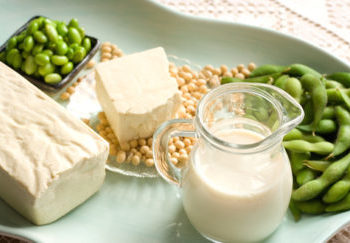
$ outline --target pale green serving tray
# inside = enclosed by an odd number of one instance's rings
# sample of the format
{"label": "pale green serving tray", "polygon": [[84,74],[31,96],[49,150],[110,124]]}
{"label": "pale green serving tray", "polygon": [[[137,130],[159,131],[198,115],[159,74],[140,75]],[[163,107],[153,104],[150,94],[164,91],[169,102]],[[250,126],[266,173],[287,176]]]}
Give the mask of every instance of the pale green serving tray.
{"label": "pale green serving tray", "polygon": [[[200,65],[211,64],[217,66],[223,64],[230,66],[253,61],[259,64],[271,63],[286,64],[300,62],[311,66],[323,72],[350,71],[350,66],[322,50],[295,38],[259,28],[242,25],[187,16],[165,8],[153,2],[138,0],[127,1],[77,0],[44,1],[0,0],[0,43],[4,42],[11,33],[34,15],[44,15],[56,19],[68,20],[72,17],[77,17],[90,35],[95,36],[102,41],[110,41],[122,48],[126,54],[162,45],[168,53],[187,58]],[[31,224],[0,200],[0,231],[20,235],[38,242],[144,242],[207,242],[190,224],[183,210],[180,195],[177,189],[158,178],[154,179],[142,179],[109,173],[101,191],[79,207],[55,223],[45,226],[38,227]],[[323,242],[343,225],[350,221],[350,211],[335,215],[326,215],[311,217],[303,217],[300,222],[295,223],[288,213],[278,230],[265,242],[282,243],[294,242],[303,243]]]}

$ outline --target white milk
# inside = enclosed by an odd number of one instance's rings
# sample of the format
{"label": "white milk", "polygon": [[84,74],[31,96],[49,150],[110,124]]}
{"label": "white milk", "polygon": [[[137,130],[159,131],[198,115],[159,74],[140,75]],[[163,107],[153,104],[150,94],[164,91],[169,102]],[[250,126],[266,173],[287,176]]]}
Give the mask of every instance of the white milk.
{"label": "white milk", "polygon": [[[206,145],[196,148],[192,154],[192,160],[184,174],[183,183],[183,204],[188,217],[195,228],[205,236],[215,241],[228,242],[251,242],[263,239],[275,230],[283,218],[288,206],[292,189],[292,176],[287,156],[283,152],[281,143],[263,152],[252,154],[236,154],[224,152]],[[232,143],[241,144],[248,144],[257,142],[263,139],[261,135],[245,129],[234,129],[227,132],[214,133],[215,136]]]}

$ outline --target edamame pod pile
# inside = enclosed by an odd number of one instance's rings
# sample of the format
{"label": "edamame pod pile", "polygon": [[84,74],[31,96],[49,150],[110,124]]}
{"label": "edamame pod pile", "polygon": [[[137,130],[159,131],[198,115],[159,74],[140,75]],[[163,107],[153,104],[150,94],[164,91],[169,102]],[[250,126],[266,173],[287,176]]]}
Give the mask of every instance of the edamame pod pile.
{"label": "edamame pod pile", "polygon": [[272,84],[284,90],[303,106],[305,114],[303,122],[284,137],[283,144],[288,153],[294,178],[292,198],[290,204],[290,210],[296,221],[300,219],[302,213],[311,214],[333,213],[350,209],[350,81],[350,72],[338,72],[330,74],[322,74],[312,68],[302,64],[292,64],[288,66],[265,64],[255,69],[250,77],[243,79],[228,77],[222,77],[221,84],[236,82],[252,82]]}
{"label": "edamame pod pile", "polygon": [[91,48],[91,42],[90,38],[86,37],[84,29],[79,26],[78,20],[74,18],[67,24],[61,21],[52,20],[44,17],[38,17],[30,22],[27,28],[18,35],[11,38],[8,42],[5,51],[0,53],[0,61],[4,62],[17,70],[20,70],[26,74],[40,79],[49,84],[56,84],[60,82],[64,76],[68,74],[74,69],[75,65],[81,62],[89,52]]}

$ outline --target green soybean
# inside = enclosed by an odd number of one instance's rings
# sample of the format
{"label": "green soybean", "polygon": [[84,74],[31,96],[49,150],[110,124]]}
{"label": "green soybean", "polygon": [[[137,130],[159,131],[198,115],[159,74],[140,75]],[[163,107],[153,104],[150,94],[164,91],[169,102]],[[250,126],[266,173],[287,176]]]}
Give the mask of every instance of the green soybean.
{"label": "green soybean", "polygon": [[55,70],[55,66],[53,64],[49,63],[46,64],[42,66],[39,66],[38,71],[41,76],[45,76],[46,75],[54,72]]}
{"label": "green soybean", "polygon": [[81,36],[79,32],[76,28],[72,27],[71,27],[69,28],[68,29],[68,38],[70,43],[75,43],[80,44],[82,40]]}
{"label": "green soybean", "polygon": [[13,49],[11,48],[15,48],[17,46],[18,40],[17,42],[17,37],[15,36],[11,38],[8,42],[6,48],[7,51]]}
{"label": "green soybean", "polygon": [[320,73],[310,67],[307,66],[303,64],[293,64],[289,66],[289,67],[284,73],[294,76],[301,77],[305,75],[305,74],[309,74],[313,75],[318,78],[321,78],[322,76]]}
{"label": "green soybean", "polygon": [[6,62],[6,55],[5,51],[1,52],[0,53],[0,61],[2,62]]}
{"label": "green soybean", "polygon": [[314,198],[321,194],[328,186],[332,184],[338,180],[342,177],[349,166],[350,162],[350,153],[345,156],[339,160],[334,162],[323,172],[321,176],[316,179],[310,181],[306,183],[294,191],[293,190],[292,196],[293,200],[298,201],[306,201]]}
{"label": "green soybean", "polygon": [[52,56],[53,55],[53,51],[49,49],[44,49],[46,50],[42,51],[42,53],[48,55],[48,56]]}
{"label": "green soybean", "polygon": [[22,58],[20,53],[18,52],[14,54],[12,62],[12,66],[16,69],[20,68],[22,64]]}
{"label": "green soybean", "polygon": [[232,77],[223,77],[221,80],[221,84],[233,83],[238,82],[243,82],[243,80],[238,78]]}
{"label": "green soybean", "polygon": [[37,65],[33,56],[28,56],[25,60],[23,64],[24,66],[24,72],[28,75],[34,74],[35,73],[37,69]]}
{"label": "green soybean", "polygon": [[69,23],[68,25],[69,27],[73,27],[78,28],[79,27],[79,23],[77,19],[78,18],[72,18]]}
{"label": "green soybean", "polygon": [[339,124],[339,128],[336,141],[335,144],[334,149],[332,152],[331,156],[336,156],[344,152],[348,149],[350,148],[350,135],[349,137],[350,131],[350,114],[347,110],[340,106],[336,106],[335,109],[335,113],[337,120]]}
{"label": "green soybean", "polygon": [[250,73],[249,77],[254,77],[267,75],[275,73],[282,72],[286,70],[286,66],[275,65],[268,64],[260,66],[255,69]]}
{"label": "green soybean", "polygon": [[329,166],[332,163],[328,161],[318,160],[304,160],[303,165],[304,165],[309,168],[315,171],[319,171],[322,172],[326,170]]}
{"label": "green soybean", "polygon": [[36,64],[40,65],[41,66],[46,64],[50,62],[50,57],[48,55],[41,53],[40,53],[35,56],[35,60]]}
{"label": "green soybean", "polygon": [[81,27],[78,27],[77,29],[80,34],[82,40],[85,36],[85,29]]}
{"label": "green soybean", "polygon": [[18,54],[20,53],[18,49],[14,48],[12,49],[8,52],[8,53],[6,57],[6,62],[11,65],[13,64],[14,57]]}
{"label": "green soybean", "polygon": [[64,37],[65,36],[68,34],[68,30],[67,26],[63,23],[61,23],[57,25],[57,30],[59,34],[60,35]]}
{"label": "green soybean", "polygon": [[324,110],[327,104],[327,93],[325,88],[320,79],[318,78],[313,74],[305,74],[301,77],[300,81],[302,85],[305,90],[310,92],[311,94],[312,103],[313,107],[313,115],[314,117],[312,123],[310,124],[313,132],[316,130],[318,124],[322,117],[323,113]]}
{"label": "green soybean", "polygon": [[50,24],[46,24],[45,27],[45,32],[47,36],[50,41],[50,42],[55,43],[58,41],[58,34],[56,29],[54,25]]}
{"label": "green soybean", "polygon": [[72,62],[68,62],[62,66],[60,71],[61,73],[61,74],[65,75],[69,73],[73,70],[74,66]]}
{"label": "green soybean", "polygon": [[32,50],[31,54],[34,56],[42,52],[44,47],[44,45],[42,44],[37,44],[39,45],[35,45]]}
{"label": "green soybean", "polygon": [[82,45],[86,50],[88,53],[91,49],[91,42],[90,38],[86,37],[85,37],[82,42]]}
{"label": "green soybean", "polygon": [[28,36],[24,39],[23,46],[24,51],[29,52],[31,51],[34,46],[34,40],[32,36]]}
{"label": "green soybean", "polygon": [[296,201],[294,202],[296,207],[303,213],[316,215],[325,212],[326,207],[327,206],[320,201],[321,200],[316,199],[314,200],[312,200],[304,202],[298,202]]}
{"label": "green soybean", "polygon": [[315,171],[308,168],[304,168],[296,173],[296,183],[297,181],[298,185],[302,185],[316,178],[317,174]]}
{"label": "green soybean", "polygon": [[54,65],[61,66],[69,62],[68,58],[65,56],[53,55],[51,58],[51,61]]}
{"label": "green soybean", "polygon": [[86,51],[84,47],[80,46],[79,46],[75,49],[72,60],[74,63],[78,63],[82,61],[86,55]]}
{"label": "green soybean", "polygon": [[33,35],[35,41],[39,43],[45,43],[47,42],[47,38],[45,34],[41,31],[36,31]]}
{"label": "green soybean", "polygon": [[68,49],[68,44],[67,46],[66,42],[62,41],[59,41],[57,44],[56,50],[56,54],[61,55],[65,55],[67,53]]}
{"label": "green soybean", "polygon": [[327,75],[327,78],[330,79],[334,80],[340,83],[345,86],[345,87],[350,88],[350,73],[348,72],[336,72],[334,73],[333,73],[329,75]]}
{"label": "green soybean", "polygon": [[333,151],[334,145],[331,143],[326,141],[322,142],[312,143],[302,140],[293,140],[289,141],[285,141],[283,142],[283,146],[288,150],[301,153],[310,152],[317,153],[315,154],[325,155],[330,153]]}
{"label": "green soybean", "polygon": [[61,74],[56,73],[52,73],[47,75],[44,77],[44,79],[46,83],[55,84],[59,83],[62,79],[63,78],[59,75]]}
{"label": "green soybean", "polygon": [[28,34],[32,34],[36,32],[39,28],[39,25],[37,21],[35,20],[33,20],[33,22],[32,20],[28,26],[28,30],[27,28]]}

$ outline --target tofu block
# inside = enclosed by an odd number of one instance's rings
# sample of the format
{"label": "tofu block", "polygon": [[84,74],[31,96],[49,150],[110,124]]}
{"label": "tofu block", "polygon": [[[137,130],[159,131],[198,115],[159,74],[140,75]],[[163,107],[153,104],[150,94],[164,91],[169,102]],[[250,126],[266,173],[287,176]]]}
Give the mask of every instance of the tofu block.
{"label": "tofu block", "polygon": [[120,143],[124,143],[137,138],[143,138],[151,136],[160,124],[168,120],[173,118],[181,103],[181,99],[176,80],[170,77],[169,70],[169,63],[163,48],[156,48],[133,54],[106,62],[98,64],[95,70],[96,86],[97,97],[101,105],[112,128]]}
{"label": "tofu block", "polygon": [[0,197],[21,214],[33,223],[37,225],[47,224],[58,219],[86,200],[100,188],[105,178],[105,164],[108,154],[109,144],[81,121],[68,113],[65,109],[10,68],[0,62],[0,117],[1,121],[0,132]]}

